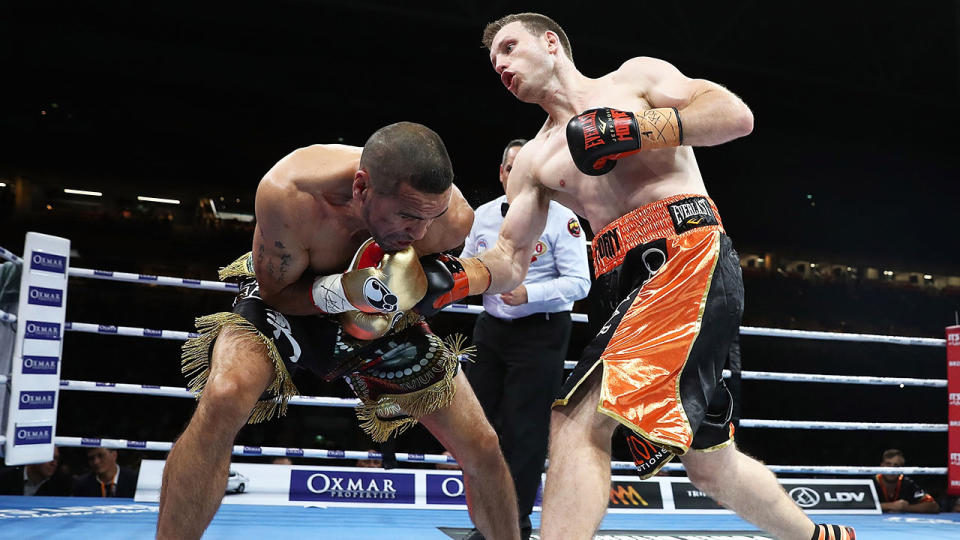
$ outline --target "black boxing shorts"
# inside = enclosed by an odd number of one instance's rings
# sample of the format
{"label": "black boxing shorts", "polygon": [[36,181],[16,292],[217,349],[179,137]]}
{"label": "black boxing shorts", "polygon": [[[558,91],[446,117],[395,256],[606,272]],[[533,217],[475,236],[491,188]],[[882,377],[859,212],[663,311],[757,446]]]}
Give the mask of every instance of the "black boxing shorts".
{"label": "black boxing shorts", "polygon": [[609,224],[595,236],[592,246],[600,309],[608,319],[585,351],[553,406],[563,406],[597,367],[601,368],[601,395],[597,410],[617,420],[628,429],[628,444],[643,477],[654,475],[674,455],[682,455],[691,449],[706,451],[721,449],[733,442],[732,399],[721,377],[729,348],[739,330],[743,308],[743,289],[739,258],[723,228],[716,207],[709,198],[696,195],[678,195],[643,206]]}
{"label": "black boxing shorts", "polygon": [[211,355],[216,338],[225,327],[235,328],[248,338],[262,344],[274,367],[274,378],[252,411],[249,423],[257,423],[285,413],[289,399],[299,393],[290,376],[300,370],[329,381],[343,376],[360,399],[357,412],[362,428],[378,442],[384,441],[394,432],[401,432],[417,422],[418,418],[448,405],[454,395],[453,379],[459,367],[458,357],[471,352],[460,347],[463,341],[455,340],[445,342],[431,332],[420,316],[412,313],[396,324],[391,334],[372,341],[361,341],[344,332],[339,322],[325,315],[290,316],[269,308],[261,299],[250,256],[248,253],[219,272],[220,279],[236,281],[240,287],[231,311],[207,315],[196,320],[199,336],[186,341],[182,350],[182,371],[189,379],[188,387],[200,397],[209,375]]}

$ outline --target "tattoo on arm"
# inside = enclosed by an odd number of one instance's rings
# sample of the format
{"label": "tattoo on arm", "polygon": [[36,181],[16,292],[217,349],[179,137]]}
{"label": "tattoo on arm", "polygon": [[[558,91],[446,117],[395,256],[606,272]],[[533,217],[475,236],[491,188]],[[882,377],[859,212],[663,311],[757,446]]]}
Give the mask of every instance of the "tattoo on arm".
{"label": "tattoo on arm", "polygon": [[280,266],[279,271],[279,280],[283,282],[283,280],[292,260],[292,256],[288,253],[283,253],[280,258],[281,258]]}

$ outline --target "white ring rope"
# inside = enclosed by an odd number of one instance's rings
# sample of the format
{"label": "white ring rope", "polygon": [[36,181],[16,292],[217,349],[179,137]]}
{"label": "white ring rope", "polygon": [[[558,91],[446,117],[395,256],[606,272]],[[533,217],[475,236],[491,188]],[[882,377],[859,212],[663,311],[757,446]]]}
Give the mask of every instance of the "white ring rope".
{"label": "white ring rope", "polygon": [[22,264],[23,260],[18,256],[2,247],[0,247],[0,258],[2,258],[12,262],[16,264]]}
{"label": "white ring rope", "polygon": [[12,323],[17,321],[16,315],[9,313],[0,310],[0,321],[5,322],[10,322]]}
{"label": "white ring rope", "polygon": [[[741,377],[745,380],[762,380],[798,382],[833,383],[872,385],[894,385],[928,387],[946,387],[948,382],[944,379],[899,378],[864,376],[844,376],[838,375],[748,371],[741,371]],[[175,340],[184,340],[198,336],[198,333],[169,330],[161,330],[133,327],[94,324],[90,323],[67,322],[64,330],[109,335],[120,335],[134,337],[148,337]],[[565,361],[564,369],[573,369],[577,361]],[[730,378],[732,373],[728,370],[724,370],[723,374],[724,378]]]}
{"label": "white ring rope", "polygon": [[920,423],[898,423],[811,421],[803,420],[797,421],[789,420],[743,419],[739,421],[741,427],[762,428],[793,429],[853,430],[900,431],[929,432],[947,432],[948,424]]}
{"label": "white ring rope", "polygon": [[[791,421],[756,419],[743,419],[739,421],[741,427],[790,429],[860,430],[935,432],[947,432],[947,424],[913,423],[875,423],[853,422],[799,421]],[[195,398],[195,394],[185,388],[121,383],[107,383],[87,381],[61,380],[61,390],[70,390],[190,398]],[[358,400],[354,398],[342,398],[311,396],[293,396],[288,403],[296,405],[350,408],[357,406]]]}
{"label": "white ring rope", "polygon": [[740,326],[740,335],[795,338],[820,340],[881,343],[906,345],[946,347],[946,339],[899,336],[891,336],[872,334],[825,332],[821,331],[809,331],[769,328]]}
{"label": "white ring rope", "polygon": [[184,341],[190,338],[198,337],[199,333],[168,330],[159,330],[143,328],[94,324],[90,323],[68,322],[65,325],[65,331],[74,331],[86,333],[92,333],[108,335],[119,335],[133,337],[146,337]]}
{"label": "white ring rope", "polygon": [[[925,346],[946,347],[946,339],[900,336],[890,336],[871,334],[824,332],[741,326],[740,335],[839,341],[865,342]],[[76,277],[149,284],[233,292],[239,288],[233,283],[164,276],[159,276],[70,267],[69,276]],[[469,314],[478,314],[484,311],[482,305],[452,304],[444,308],[446,312]],[[0,247],[0,256],[22,263],[22,259]],[[571,317],[574,322],[588,322],[587,314],[572,313]]]}
{"label": "white ring rope", "polygon": [[[929,475],[942,475],[947,473],[947,467],[881,467],[835,466],[775,465],[765,465],[774,473],[783,473],[857,475],[884,474]],[[331,459],[383,459],[380,452],[370,451],[332,450],[234,445],[231,454],[239,456],[256,456]],[[168,452],[172,447],[172,442],[142,441],[119,439],[89,438],[57,436],[54,442],[59,447],[102,447],[114,449],[126,449]],[[434,454],[396,453],[397,461],[407,462],[443,464],[454,464],[458,463],[450,456]],[[633,462],[613,461],[610,467],[615,470],[632,470],[636,467]],[[671,463],[664,466],[664,470],[673,471],[684,471],[683,464]],[[0,436],[0,443],[4,442],[5,437]]]}
{"label": "white ring rope", "polygon": [[108,271],[74,267],[70,267],[67,274],[71,277],[87,278],[125,282],[144,283],[149,284],[231,292],[239,291],[239,286],[235,283],[164,276]]}

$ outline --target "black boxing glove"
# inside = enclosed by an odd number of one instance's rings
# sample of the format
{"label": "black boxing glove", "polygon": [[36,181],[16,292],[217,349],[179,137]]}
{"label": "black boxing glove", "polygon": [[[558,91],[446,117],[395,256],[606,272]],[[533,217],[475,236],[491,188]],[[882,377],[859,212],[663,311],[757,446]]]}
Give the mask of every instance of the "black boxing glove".
{"label": "black boxing glove", "polygon": [[617,160],[643,150],[679,146],[683,143],[682,128],[676,108],[649,109],[637,114],[606,107],[587,110],[573,117],[566,126],[567,143],[573,160],[579,170],[587,175],[598,176],[611,172]]}
{"label": "black boxing glove", "polygon": [[466,258],[462,259],[444,254],[424,256],[420,258],[420,263],[427,278],[427,290],[423,298],[413,309],[424,316],[432,316],[438,312],[445,306],[471,295],[481,294],[488,289],[491,281],[490,273],[485,264],[479,258]]}

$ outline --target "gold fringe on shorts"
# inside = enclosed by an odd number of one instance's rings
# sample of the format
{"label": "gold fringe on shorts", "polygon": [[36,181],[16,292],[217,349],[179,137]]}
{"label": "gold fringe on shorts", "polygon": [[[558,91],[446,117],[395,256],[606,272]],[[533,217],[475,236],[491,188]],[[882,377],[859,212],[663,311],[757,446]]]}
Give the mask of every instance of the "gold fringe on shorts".
{"label": "gold fringe on shorts", "polygon": [[[271,419],[276,415],[285,416],[289,399],[299,393],[291,379],[273,341],[261,333],[248,321],[239,314],[228,312],[221,312],[197,318],[195,323],[200,336],[187,340],[182,347],[181,362],[181,371],[189,379],[188,388],[200,397],[208,379],[210,370],[210,356],[212,352],[213,343],[225,327],[232,327],[237,329],[242,337],[261,344],[265,347],[268,356],[274,367],[275,377],[265,392],[274,398],[258,401],[252,411],[248,423],[258,423]],[[219,271],[220,281],[233,277],[244,277],[253,276],[251,253],[247,253]]]}
{"label": "gold fringe on shorts", "polygon": [[[465,336],[457,334],[444,341],[437,339],[442,350],[441,359],[434,367],[443,370],[444,374],[440,380],[421,390],[399,394],[382,394],[375,400],[369,398],[369,392],[363,380],[355,374],[350,377],[355,390],[361,401],[356,409],[361,428],[376,442],[385,442],[395,432],[398,436],[418,422],[421,417],[451,405],[455,394],[453,379],[458,369],[458,363],[462,357],[469,360],[476,352],[475,346],[463,347]],[[397,418],[382,418],[387,415],[401,415]]]}

